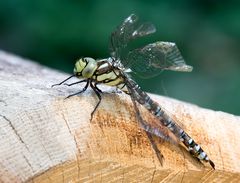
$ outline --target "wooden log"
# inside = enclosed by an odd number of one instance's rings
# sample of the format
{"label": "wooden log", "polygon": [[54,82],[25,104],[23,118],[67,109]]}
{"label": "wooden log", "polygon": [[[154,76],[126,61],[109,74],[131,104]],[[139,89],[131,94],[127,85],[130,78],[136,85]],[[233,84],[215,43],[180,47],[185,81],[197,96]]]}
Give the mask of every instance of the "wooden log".
{"label": "wooden log", "polygon": [[[65,97],[80,90],[83,85],[69,87],[63,86],[51,88],[51,85],[63,80],[67,75],[1,51],[0,56],[0,176],[0,182],[124,182],[240,182],[240,117],[225,113],[201,108],[195,105],[160,96],[150,95],[177,119],[182,126],[203,148],[216,165],[216,171],[207,164],[203,164],[195,160],[182,145],[174,144],[157,137],[153,137],[164,158],[163,165],[161,166],[144,131],[138,126],[134,110],[130,97],[122,93],[113,93],[111,88],[103,87],[102,89],[108,93],[103,93],[103,99],[91,122],[90,115],[97,102],[97,98],[90,89],[81,95],[65,99]],[[150,123],[158,123],[158,121],[142,108],[143,117]],[[163,127],[163,133],[168,134]]]}

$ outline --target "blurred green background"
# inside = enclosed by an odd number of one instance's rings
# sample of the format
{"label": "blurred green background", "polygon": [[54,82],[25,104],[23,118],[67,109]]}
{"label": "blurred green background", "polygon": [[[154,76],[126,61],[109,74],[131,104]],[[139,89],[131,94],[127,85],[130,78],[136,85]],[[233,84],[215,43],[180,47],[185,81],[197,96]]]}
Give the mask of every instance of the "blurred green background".
{"label": "blurred green background", "polygon": [[180,73],[165,71],[157,77],[146,80],[135,78],[141,87],[146,91],[159,94],[164,95],[193,103],[204,107],[240,115],[240,1],[194,0],[183,0],[179,1],[167,0],[123,0],[119,1],[107,0],[43,0],[39,1],[21,0],[8,0],[4,1],[0,1],[0,49],[11,52],[36,61],[47,66],[71,73],[76,59],[82,56],[90,56],[94,58],[104,58],[109,56],[108,49],[108,42],[111,31],[129,15],[133,13],[137,14],[141,19],[153,22],[157,28],[157,33],[147,39],[147,42],[153,42],[159,40],[176,42],[185,59],[188,64],[193,65],[194,69],[192,73]]}

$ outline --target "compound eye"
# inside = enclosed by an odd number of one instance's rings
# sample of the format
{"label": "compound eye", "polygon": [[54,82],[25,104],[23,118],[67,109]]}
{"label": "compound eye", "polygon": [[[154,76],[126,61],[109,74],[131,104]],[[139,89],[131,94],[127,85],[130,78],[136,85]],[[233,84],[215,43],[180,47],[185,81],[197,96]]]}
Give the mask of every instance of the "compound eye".
{"label": "compound eye", "polygon": [[82,72],[83,77],[88,78],[92,77],[93,74],[97,68],[97,64],[96,60],[93,60],[95,59],[88,57],[83,58],[87,61],[87,65],[85,67]]}
{"label": "compound eye", "polygon": [[95,63],[96,61],[96,60],[90,57],[85,57],[83,58],[84,62],[89,63]]}
{"label": "compound eye", "polygon": [[87,63],[86,59],[85,61],[84,58],[82,58],[78,60],[75,64],[74,71],[75,75],[76,75],[80,76],[82,74],[82,70],[86,67]]}
{"label": "compound eye", "polygon": [[82,58],[82,61],[86,63],[88,63],[88,62],[87,58]]}

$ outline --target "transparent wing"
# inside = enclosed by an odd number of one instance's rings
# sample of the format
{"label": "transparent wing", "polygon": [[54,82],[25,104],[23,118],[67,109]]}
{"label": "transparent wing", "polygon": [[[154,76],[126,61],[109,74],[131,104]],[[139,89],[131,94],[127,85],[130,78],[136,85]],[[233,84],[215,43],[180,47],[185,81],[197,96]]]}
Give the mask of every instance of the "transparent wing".
{"label": "transparent wing", "polygon": [[[153,24],[146,22],[147,23],[142,23],[139,21],[137,16],[133,14],[132,14],[124,20],[122,24],[118,26],[114,32],[112,32],[110,39],[109,48],[111,56],[121,60],[123,61],[124,56],[127,56],[124,53],[124,48],[126,48],[128,43],[132,40],[137,38],[142,37],[155,32],[156,30],[155,26]],[[124,61],[122,64],[124,65]]]}
{"label": "transparent wing", "polygon": [[129,52],[126,58],[125,65],[138,75],[145,78],[152,77],[157,75],[163,70],[169,70],[185,72],[191,72],[192,70],[192,66],[186,65],[186,64],[182,56],[175,43],[167,42],[154,42],[156,43],[149,44],[142,48],[136,49],[132,51]]}

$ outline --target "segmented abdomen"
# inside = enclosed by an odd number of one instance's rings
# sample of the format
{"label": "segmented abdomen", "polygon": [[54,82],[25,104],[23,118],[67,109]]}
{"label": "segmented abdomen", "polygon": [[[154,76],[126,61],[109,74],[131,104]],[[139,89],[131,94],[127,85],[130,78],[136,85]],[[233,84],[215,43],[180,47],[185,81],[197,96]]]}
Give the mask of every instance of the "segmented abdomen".
{"label": "segmented abdomen", "polygon": [[[98,61],[98,66],[95,72],[92,77],[93,81],[94,79],[96,83],[103,83],[110,86],[115,86],[124,92],[133,95],[136,100],[158,118],[162,125],[166,126],[176,137],[182,141],[192,155],[200,160],[202,160],[210,163],[213,168],[215,167],[214,163],[209,159],[207,155],[200,146],[176,123],[171,118],[169,115],[162,110],[158,103],[154,102],[145,92],[141,90],[137,83],[128,77],[126,80],[122,73],[121,73],[119,69],[113,67],[108,61],[104,60],[105,61]],[[132,89],[128,91],[128,87]]]}
{"label": "segmented abdomen", "polygon": [[154,102],[149,96],[149,95],[140,89],[140,88],[134,81],[129,78],[126,82],[127,82],[128,87],[132,88],[133,94],[137,101],[147,109],[154,115],[158,118],[162,125],[166,126],[176,137],[180,139],[194,157],[196,157],[200,160],[203,160],[210,163],[210,165],[214,168],[215,166],[213,162],[209,159],[207,155],[200,146],[176,123],[171,118],[169,115],[162,110],[158,103]]}

